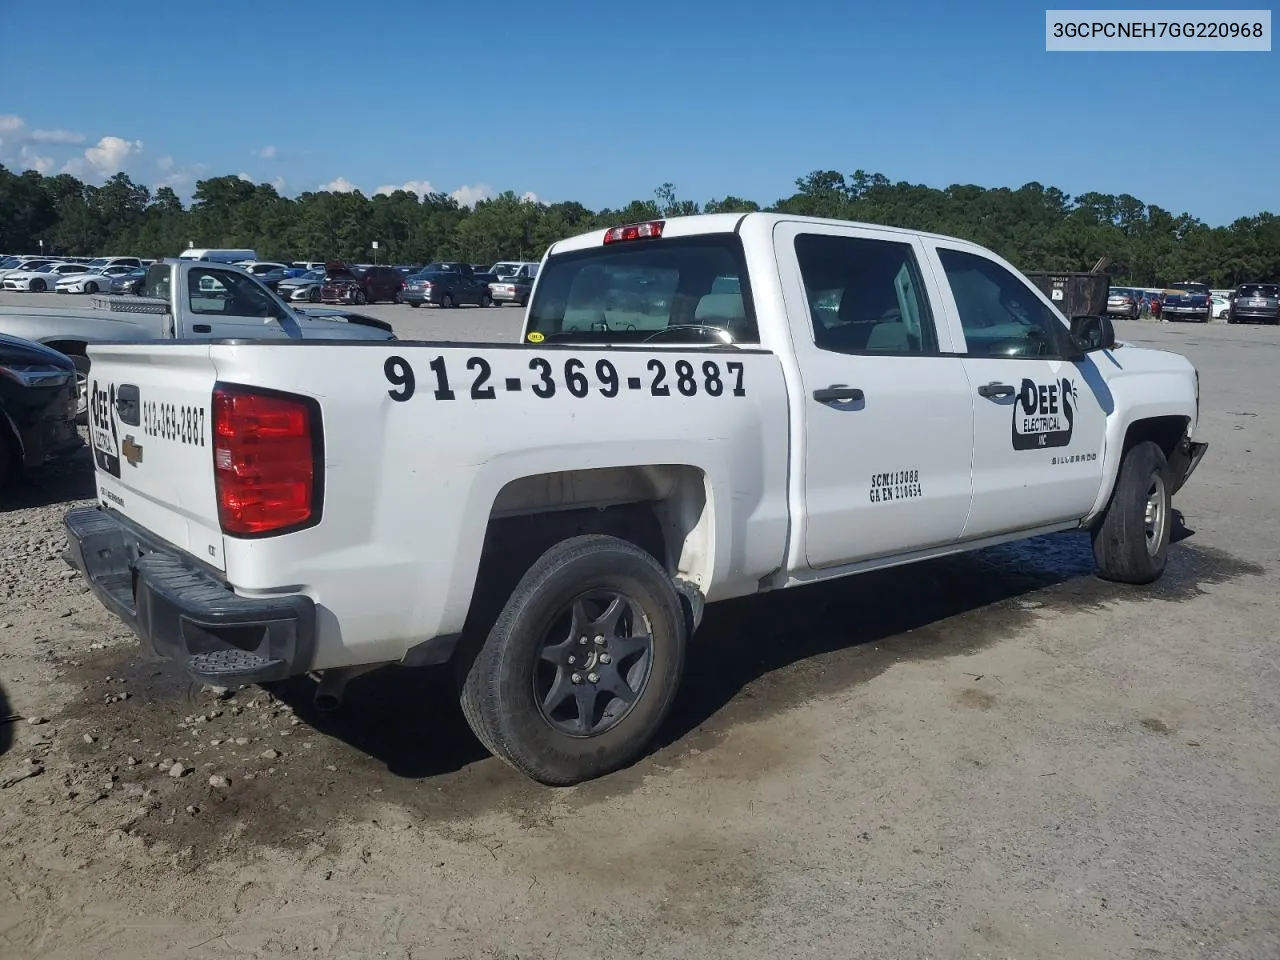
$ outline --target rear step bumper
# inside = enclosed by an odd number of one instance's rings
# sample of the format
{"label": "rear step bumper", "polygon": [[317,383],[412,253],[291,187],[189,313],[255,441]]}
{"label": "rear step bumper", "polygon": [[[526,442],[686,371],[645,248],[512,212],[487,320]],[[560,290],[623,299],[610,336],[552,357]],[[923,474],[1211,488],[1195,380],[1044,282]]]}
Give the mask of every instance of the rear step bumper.
{"label": "rear step bumper", "polygon": [[223,583],[184,560],[170,548],[160,546],[110,512],[97,506],[71,509],[63,519],[70,545],[64,559],[82,574],[101,602],[121,619],[161,658],[176,660],[195,680],[216,685],[267,682],[306,672],[312,662],[315,644],[315,610],[313,600],[300,594],[260,599],[241,597]]}

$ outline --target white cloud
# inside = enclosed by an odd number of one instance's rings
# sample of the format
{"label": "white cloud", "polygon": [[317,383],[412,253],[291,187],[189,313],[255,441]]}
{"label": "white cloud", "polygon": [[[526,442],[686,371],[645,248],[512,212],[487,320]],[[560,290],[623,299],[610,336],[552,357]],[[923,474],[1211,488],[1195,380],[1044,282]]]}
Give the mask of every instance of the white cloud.
{"label": "white cloud", "polygon": [[286,180],[281,176],[277,176],[270,181],[271,185],[275,188],[278,193],[283,193],[286,186]]}
{"label": "white cloud", "polygon": [[47,174],[56,167],[57,161],[52,157],[40,155],[27,144],[23,144],[20,149],[18,157],[19,164],[25,169],[34,170],[43,175]]}
{"label": "white cloud", "polygon": [[25,122],[21,117],[9,114],[0,115],[0,136],[6,137],[19,134],[25,129]]}
{"label": "white cloud", "polygon": [[91,176],[106,177],[122,170],[127,160],[143,151],[145,145],[139,140],[128,140],[111,135],[100,138],[96,145],[85,150],[82,157],[73,158],[63,165],[62,171],[78,176]]}
{"label": "white cloud", "polygon": [[344,193],[348,193],[356,191],[359,188],[344,177],[340,176],[328,183],[320,185],[319,190],[324,191]]}
{"label": "white cloud", "polygon": [[277,148],[273,145],[267,145],[254,152],[254,155],[261,159],[274,159],[277,155]]}
{"label": "white cloud", "polygon": [[477,184],[473,186],[462,186],[451,192],[450,196],[462,206],[473,207],[478,201],[491,198],[497,194],[492,187],[486,184]]}
{"label": "white cloud", "polygon": [[435,187],[427,180],[410,180],[398,186],[394,185],[384,185],[377,188],[374,195],[389,195],[399,190],[415,193],[420,197],[436,192]]}
{"label": "white cloud", "polygon": [[172,170],[174,166],[174,158],[170,155],[161,156],[157,161],[157,167],[163,172],[168,172]]}
{"label": "white cloud", "polygon": [[521,195],[521,200],[525,202],[537,204],[541,202],[537,194],[531,191],[527,191]]}
{"label": "white cloud", "polygon": [[256,181],[247,173],[242,172],[237,175],[240,180],[252,183]]}
{"label": "white cloud", "polygon": [[38,129],[31,132],[30,139],[37,142],[59,144],[76,144],[83,143],[86,138],[84,134],[63,129],[44,130]]}

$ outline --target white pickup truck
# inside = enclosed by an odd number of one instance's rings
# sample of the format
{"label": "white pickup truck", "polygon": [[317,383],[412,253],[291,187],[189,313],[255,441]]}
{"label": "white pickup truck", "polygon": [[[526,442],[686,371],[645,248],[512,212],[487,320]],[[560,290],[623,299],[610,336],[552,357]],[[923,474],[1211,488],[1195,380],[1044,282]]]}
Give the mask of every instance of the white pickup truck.
{"label": "white pickup truck", "polygon": [[1183,356],[1119,344],[1106,317],[1066,318],[1011,265],[972,243],[904,230],[773,214],[689,216],[598,231],[553,244],[540,266],[520,343],[351,342],[93,344],[91,423],[100,505],[68,513],[69,559],[151,648],[210,684],[261,682],[317,671],[317,697],[335,705],[345,679],[378,664],[453,664],[467,720],[488,749],[542,783],[571,784],[626,765],[644,752],[670,708],[705,604],[1056,531],[1089,529],[1101,576],[1141,584],[1161,576],[1171,533],[1171,499],[1200,460],[1198,373]]}

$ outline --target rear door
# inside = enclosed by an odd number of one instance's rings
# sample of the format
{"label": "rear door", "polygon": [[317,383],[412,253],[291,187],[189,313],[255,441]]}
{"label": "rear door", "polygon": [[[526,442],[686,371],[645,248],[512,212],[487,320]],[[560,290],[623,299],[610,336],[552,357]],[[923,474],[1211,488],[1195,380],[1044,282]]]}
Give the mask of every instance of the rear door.
{"label": "rear door", "polygon": [[845,226],[781,222],[775,229],[775,243],[803,392],[804,542],[808,566],[821,568],[899,554],[955,542],[961,536],[971,497],[972,400],[962,360],[952,355],[947,328],[936,323],[930,295],[932,283],[922,266],[920,241],[899,232]]}
{"label": "rear door", "polygon": [[1094,362],[1112,363],[1107,354],[1095,353],[1071,362],[1066,326],[1041,293],[998,261],[965,244],[928,240],[932,268],[945,286],[943,301],[967,378],[974,415],[973,506],[963,533],[965,539],[975,539],[1077,519],[1091,510],[1102,483],[1102,458],[1107,412],[1112,406],[1109,390]]}
{"label": "rear door", "polygon": [[211,264],[201,264],[187,271],[187,301],[183,319],[190,327],[178,334],[186,337],[247,338],[259,339],[297,336],[296,325],[277,301],[257,282],[242,272]]}
{"label": "rear door", "polygon": [[168,343],[160,347],[144,345],[90,345],[89,428],[95,463],[97,492],[100,502],[207,564],[223,569],[222,539],[214,485],[211,403],[216,374],[207,345]]}

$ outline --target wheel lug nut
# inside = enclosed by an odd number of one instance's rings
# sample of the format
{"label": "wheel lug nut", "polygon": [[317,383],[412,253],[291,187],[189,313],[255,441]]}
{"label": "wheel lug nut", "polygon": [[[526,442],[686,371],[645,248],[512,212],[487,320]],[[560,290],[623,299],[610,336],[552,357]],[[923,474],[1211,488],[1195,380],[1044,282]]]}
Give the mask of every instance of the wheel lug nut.
{"label": "wheel lug nut", "polygon": [[587,677],[588,681],[593,684],[597,683],[599,679],[599,675],[594,672],[590,672]]}
{"label": "wheel lug nut", "polygon": [[609,654],[605,653],[600,655],[599,660],[602,664],[607,664],[611,663],[612,658]]}
{"label": "wheel lug nut", "polygon": [[579,639],[579,645],[586,645],[588,642],[587,638],[584,636]]}
{"label": "wheel lug nut", "polygon": [[583,679],[580,673],[576,672],[571,675],[571,682],[575,684],[581,684]]}
{"label": "wheel lug nut", "polygon": [[603,646],[605,643],[605,638],[602,636],[596,636],[594,639],[594,643],[599,646]]}
{"label": "wheel lug nut", "polygon": [[568,663],[572,665],[576,663],[576,658],[573,656],[569,656],[568,659]]}

